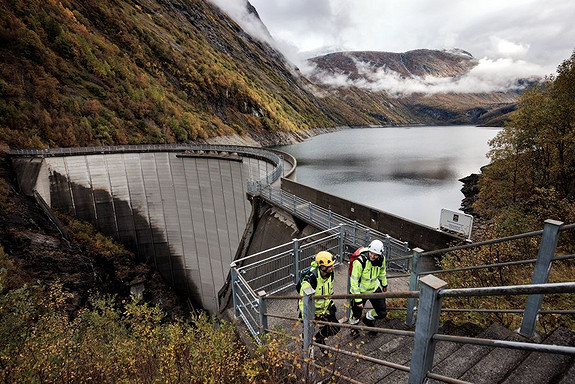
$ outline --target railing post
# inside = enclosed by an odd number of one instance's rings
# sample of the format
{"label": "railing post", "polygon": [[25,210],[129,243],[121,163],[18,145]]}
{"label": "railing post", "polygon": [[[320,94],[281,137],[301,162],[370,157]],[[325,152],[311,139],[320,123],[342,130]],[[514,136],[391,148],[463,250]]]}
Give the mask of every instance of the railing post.
{"label": "railing post", "polygon": [[237,275],[236,264],[234,261],[230,266],[231,279],[232,289],[232,295],[234,311],[234,315],[235,317],[239,317],[239,311],[237,301],[237,296],[236,298],[237,292],[236,284],[237,282]]}
{"label": "railing post", "polygon": [[353,244],[356,245],[357,245],[357,221],[354,220],[353,223]]}
{"label": "railing post", "polygon": [[390,258],[391,256],[391,236],[388,234],[386,234],[385,237],[385,247],[386,251],[385,252],[385,256],[386,258]]}
{"label": "railing post", "polygon": [[262,290],[258,292],[258,303],[259,311],[260,329],[259,334],[265,334],[267,329],[268,329],[268,325],[266,313],[267,309],[266,308],[266,302],[265,300],[266,292]]}
{"label": "railing post", "polygon": [[[417,289],[420,269],[420,254],[424,251],[419,248],[414,248],[412,258],[412,265],[410,277],[409,288],[410,291],[416,291]],[[411,326],[415,325],[415,320],[414,315],[417,304],[417,298],[408,298],[407,311],[406,321],[406,325]]]}
{"label": "railing post", "polygon": [[[532,280],[532,284],[543,284],[547,282],[551,266],[551,260],[553,257],[558,240],[559,234],[559,230],[563,222],[552,220],[546,220],[544,226],[542,238]],[[543,298],[543,294],[533,294],[528,296],[520,330],[519,333],[524,336],[530,338],[533,336],[538,315]]]}
{"label": "railing post", "polygon": [[425,382],[426,376],[432,367],[436,342],[432,339],[438,329],[441,311],[441,303],[442,299],[439,295],[439,291],[448,283],[432,275],[428,275],[420,279],[421,285],[420,302],[414,339],[414,346],[410,365],[409,384],[421,384]]}
{"label": "railing post", "polygon": [[312,350],[313,346],[312,344],[314,332],[314,327],[311,321],[314,317],[314,304],[311,296],[315,293],[314,289],[310,287],[306,287],[304,290],[305,297],[304,295],[302,299],[303,301],[303,311],[302,315],[303,323],[303,339],[304,349],[303,351],[304,355],[304,359],[312,357]]}
{"label": "railing post", "polygon": [[345,238],[344,240],[345,234],[344,224],[339,224],[339,235],[338,244],[339,264],[343,263],[343,257]]}
{"label": "railing post", "polygon": [[299,277],[300,272],[299,263],[299,240],[297,239],[293,239],[293,243],[294,263],[294,285],[295,283],[296,285],[299,280],[300,276]]}

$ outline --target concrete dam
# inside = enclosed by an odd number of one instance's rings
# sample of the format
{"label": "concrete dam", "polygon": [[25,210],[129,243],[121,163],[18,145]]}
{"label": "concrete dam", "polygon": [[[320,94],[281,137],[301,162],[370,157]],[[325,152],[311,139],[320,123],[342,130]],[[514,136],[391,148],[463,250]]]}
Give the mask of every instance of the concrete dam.
{"label": "concrete dam", "polygon": [[50,207],[95,224],[100,231],[111,236],[140,257],[154,264],[164,279],[179,292],[192,299],[193,304],[211,311],[218,310],[217,296],[227,277],[229,269],[251,212],[251,206],[245,195],[250,183],[270,183],[279,177],[282,165],[279,157],[271,152],[249,147],[214,146],[128,146],[127,147],[83,148],[41,151],[12,151],[11,156],[22,193],[32,195],[35,191]]}
{"label": "concrete dam", "polygon": [[[50,210],[55,209],[92,223],[102,232],[111,236],[141,258],[156,266],[163,278],[180,293],[189,298],[194,305],[216,314],[229,303],[222,298],[229,282],[230,262],[243,256],[287,242],[296,237],[315,232],[313,226],[292,217],[289,212],[254,198],[258,191],[272,184],[278,185],[280,177],[293,175],[296,162],[290,155],[271,150],[238,146],[149,145],[39,150],[12,150],[10,156],[22,193],[34,196]],[[284,178],[281,187],[313,203],[373,228],[428,250],[442,247],[458,239],[446,233],[315,190]]]}

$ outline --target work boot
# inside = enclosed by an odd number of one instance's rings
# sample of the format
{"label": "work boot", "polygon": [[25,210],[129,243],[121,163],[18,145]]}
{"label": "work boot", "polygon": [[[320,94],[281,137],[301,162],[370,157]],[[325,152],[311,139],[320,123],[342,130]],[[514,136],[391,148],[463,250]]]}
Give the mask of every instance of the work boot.
{"label": "work boot", "polygon": [[[316,335],[315,340],[316,343],[321,345],[325,345],[325,339],[324,337],[320,335]],[[323,356],[328,356],[329,351],[325,349],[320,346],[319,348]]]}
{"label": "work boot", "polygon": [[371,320],[366,318],[365,316],[362,321],[365,325],[369,327],[374,327],[375,325],[375,320]]}
{"label": "work boot", "polygon": [[[366,326],[370,327],[374,327],[375,325],[375,320],[367,319],[368,318],[363,318],[363,322]],[[374,331],[370,331],[369,330],[368,335],[373,336],[375,336],[379,333]]]}

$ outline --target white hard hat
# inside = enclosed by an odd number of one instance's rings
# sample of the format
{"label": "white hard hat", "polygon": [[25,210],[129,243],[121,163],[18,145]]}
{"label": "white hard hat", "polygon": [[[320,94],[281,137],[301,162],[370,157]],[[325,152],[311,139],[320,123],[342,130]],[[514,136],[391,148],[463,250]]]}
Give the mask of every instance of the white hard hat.
{"label": "white hard hat", "polygon": [[369,252],[371,252],[377,254],[381,256],[383,253],[383,243],[379,240],[374,240],[370,243],[369,248]]}

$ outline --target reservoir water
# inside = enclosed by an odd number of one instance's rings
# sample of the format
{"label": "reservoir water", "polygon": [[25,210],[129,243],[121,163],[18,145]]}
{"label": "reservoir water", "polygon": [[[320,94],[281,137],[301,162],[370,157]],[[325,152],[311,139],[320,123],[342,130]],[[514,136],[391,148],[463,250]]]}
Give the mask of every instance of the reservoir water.
{"label": "reservoir water", "polygon": [[467,126],[418,126],[407,127],[353,128],[316,136],[301,143],[276,148],[291,154],[297,159],[296,181],[331,194],[394,214],[433,227],[438,227],[441,209],[459,210],[464,196],[461,192],[462,184],[459,179],[473,173],[478,173],[481,167],[488,163],[487,153],[490,149],[488,143],[502,128]]}

